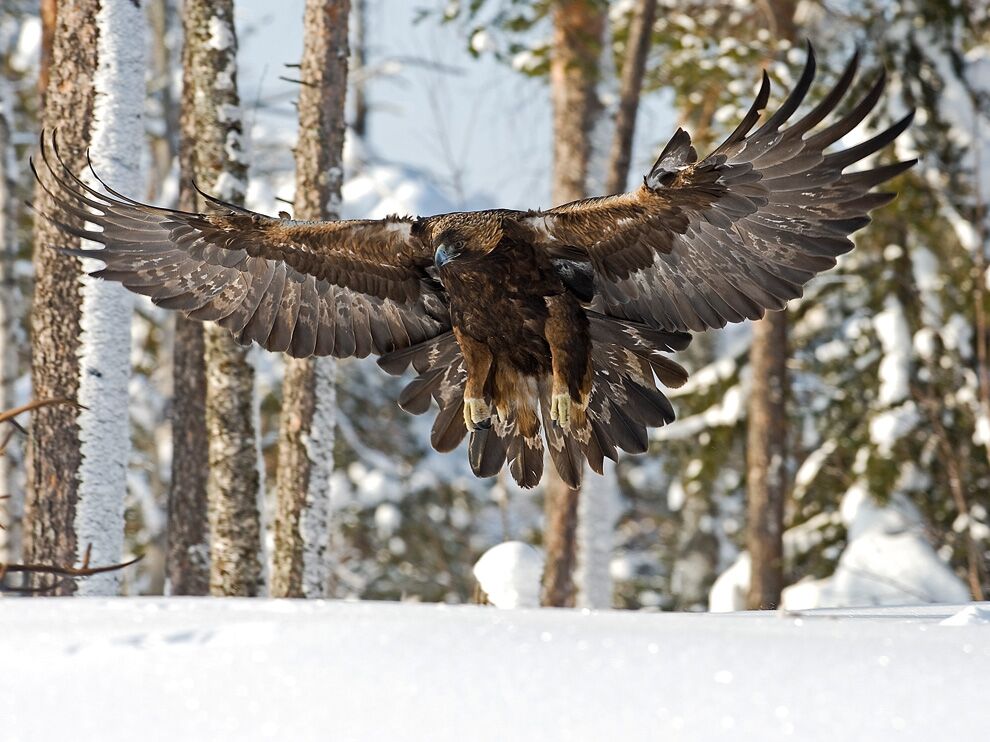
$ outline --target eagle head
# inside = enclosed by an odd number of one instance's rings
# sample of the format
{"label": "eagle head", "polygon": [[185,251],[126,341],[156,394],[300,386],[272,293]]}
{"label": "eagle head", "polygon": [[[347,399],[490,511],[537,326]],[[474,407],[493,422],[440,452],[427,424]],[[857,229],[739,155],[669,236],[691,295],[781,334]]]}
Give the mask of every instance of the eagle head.
{"label": "eagle head", "polygon": [[449,263],[462,255],[465,251],[467,243],[466,240],[453,234],[444,233],[437,241],[434,256],[434,262],[437,268],[442,268]]}
{"label": "eagle head", "polygon": [[446,215],[445,223],[438,224],[432,241],[434,246],[434,263],[438,269],[459,259],[468,258],[480,258],[491,252],[498,244],[503,236],[500,220],[491,218],[479,219],[474,213]]}

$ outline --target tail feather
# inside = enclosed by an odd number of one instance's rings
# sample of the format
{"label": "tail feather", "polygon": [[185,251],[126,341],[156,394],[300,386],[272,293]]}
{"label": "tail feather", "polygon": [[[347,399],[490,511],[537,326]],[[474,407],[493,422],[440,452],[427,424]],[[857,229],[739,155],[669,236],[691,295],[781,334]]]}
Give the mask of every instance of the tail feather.
{"label": "tail feather", "polygon": [[473,473],[480,478],[492,477],[498,474],[506,460],[506,444],[503,438],[498,435],[494,428],[487,428],[471,432],[469,442],[469,460]]}
{"label": "tail feather", "polygon": [[580,487],[582,479],[584,458],[582,448],[573,435],[564,432],[550,419],[551,397],[550,386],[545,379],[541,379],[538,385],[541,417],[549,454],[558,473],[566,484],[574,489]]}
{"label": "tail feather", "polygon": [[[480,477],[495,476],[507,462],[512,476],[522,488],[537,486],[544,471],[544,448],[564,482],[573,488],[581,485],[585,459],[592,470],[602,474],[605,457],[616,461],[619,449],[632,453],[644,453],[649,445],[648,428],[668,424],[674,420],[674,408],[655,382],[674,388],[687,380],[686,371],[664,354],[685,348],[690,338],[685,333],[667,332],[588,311],[592,340],[593,385],[585,412],[586,422],[566,432],[549,418],[551,397],[549,378],[536,382],[532,404],[538,403],[542,430],[528,422],[522,431],[514,408],[502,409],[489,429],[470,432],[467,456],[473,472]],[[466,373],[460,349],[450,333],[382,357],[378,363],[389,373],[400,374],[412,367],[418,374],[400,394],[400,407],[417,415],[429,409],[431,398],[440,407],[432,428],[431,442],[436,451],[449,452],[469,436],[463,418],[463,402]]]}
{"label": "tail feather", "polygon": [[528,438],[516,433],[509,439],[507,457],[510,463],[510,472],[514,479],[521,487],[528,488],[536,486],[541,481],[544,465],[544,449],[540,435]]}

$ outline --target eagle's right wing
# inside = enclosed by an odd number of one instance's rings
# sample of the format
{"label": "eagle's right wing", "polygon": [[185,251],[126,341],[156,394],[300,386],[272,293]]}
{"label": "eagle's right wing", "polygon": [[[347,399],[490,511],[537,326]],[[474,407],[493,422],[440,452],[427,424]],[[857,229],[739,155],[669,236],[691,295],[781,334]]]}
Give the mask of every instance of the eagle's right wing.
{"label": "eagle's right wing", "polygon": [[[164,307],[180,310],[193,319],[218,322],[244,344],[256,342],[269,350],[288,352],[291,356],[332,355],[338,357],[379,355],[428,340],[451,329],[445,292],[426,272],[434,256],[417,234],[417,221],[411,218],[310,222],[267,217],[206,196],[214,208],[207,214],[159,208],[139,203],[105,186],[108,194],[89,187],[65,167],[52,137],[51,144],[42,139],[42,173],[34,172],[52,199],[56,213],[42,215],[72,235],[101,244],[105,247],[67,250],[73,254],[102,261],[106,266],[92,275],[116,282]],[[83,222],[95,224],[101,231],[86,229]]]}
{"label": "eagle's right wing", "polygon": [[549,210],[528,213],[520,220],[547,249],[582,251],[593,269],[597,294],[593,308],[608,315],[671,331],[699,331],[762,316],[767,309],[777,310],[802,293],[803,287],[813,276],[834,266],[837,257],[853,248],[849,235],[869,222],[868,212],[890,201],[895,194],[871,190],[910,167],[914,160],[879,166],[873,161],[859,171],[845,172],[893,141],[910,124],[911,114],[860,144],[833,153],[825,150],[859,125],[878,101],[885,85],[882,75],[860,101],[826,128],[816,128],[839,105],[855,77],[858,57],[854,57],[835,87],[803,117],[793,119],[815,77],[815,57],[810,47],[805,71],[789,96],[759,128],[753,130],[769,97],[769,81],[765,74],[756,102],[733,133],[713,152],[700,161],[687,133],[679,128],[638,190],[621,195],[581,200]]}

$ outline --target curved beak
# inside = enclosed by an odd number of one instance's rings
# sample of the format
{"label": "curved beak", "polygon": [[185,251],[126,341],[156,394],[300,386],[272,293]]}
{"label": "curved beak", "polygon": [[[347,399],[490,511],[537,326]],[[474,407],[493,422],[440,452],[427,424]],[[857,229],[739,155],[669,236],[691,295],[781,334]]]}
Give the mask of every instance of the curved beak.
{"label": "curved beak", "polygon": [[435,264],[437,268],[441,268],[452,259],[452,255],[449,251],[446,245],[441,244],[436,250],[435,255]]}

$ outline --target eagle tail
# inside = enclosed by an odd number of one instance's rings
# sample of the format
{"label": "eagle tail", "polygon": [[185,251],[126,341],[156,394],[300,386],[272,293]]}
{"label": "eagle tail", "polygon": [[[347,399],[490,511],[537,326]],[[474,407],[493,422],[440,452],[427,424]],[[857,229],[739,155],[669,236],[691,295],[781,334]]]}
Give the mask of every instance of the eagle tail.
{"label": "eagle tail", "polygon": [[[390,374],[401,375],[411,366],[418,374],[402,391],[398,401],[402,409],[413,414],[423,414],[429,410],[431,401],[435,401],[439,408],[431,433],[431,444],[439,452],[449,452],[456,448],[468,434],[463,417],[464,389],[466,374],[463,357],[452,333],[446,333],[428,341],[384,355],[378,361],[379,365]],[[520,486],[528,488],[538,485],[543,473],[544,448],[538,424],[535,431],[520,429],[514,411],[510,410],[505,420],[496,418],[492,427],[471,432],[469,437],[468,456],[472,471],[479,477],[495,476],[508,460],[511,475]]]}
{"label": "eagle tail", "polygon": [[686,371],[664,354],[685,348],[691,338],[687,334],[663,331],[589,311],[594,377],[583,424],[565,430],[550,419],[551,387],[549,379],[539,380],[534,391],[540,407],[540,422],[519,423],[516,408],[510,407],[502,417],[496,415],[490,428],[468,431],[463,418],[464,388],[467,376],[462,355],[451,332],[417,345],[382,356],[378,363],[388,372],[399,376],[411,366],[418,374],[403,390],[398,400],[401,408],[413,414],[424,414],[435,400],[439,409],[432,428],[431,442],[436,451],[450,452],[469,436],[468,457],[473,472],[480,477],[494,477],[507,462],[512,476],[521,487],[535,487],[543,476],[545,447],[562,480],[573,488],[581,485],[585,459],[593,471],[602,474],[605,457],[615,461],[620,449],[630,453],[644,453],[649,446],[648,428],[666,425],[674,420],[674,409],[665,395],[656,387],[657,378],[666,387],[678,387],[688,379]]}

